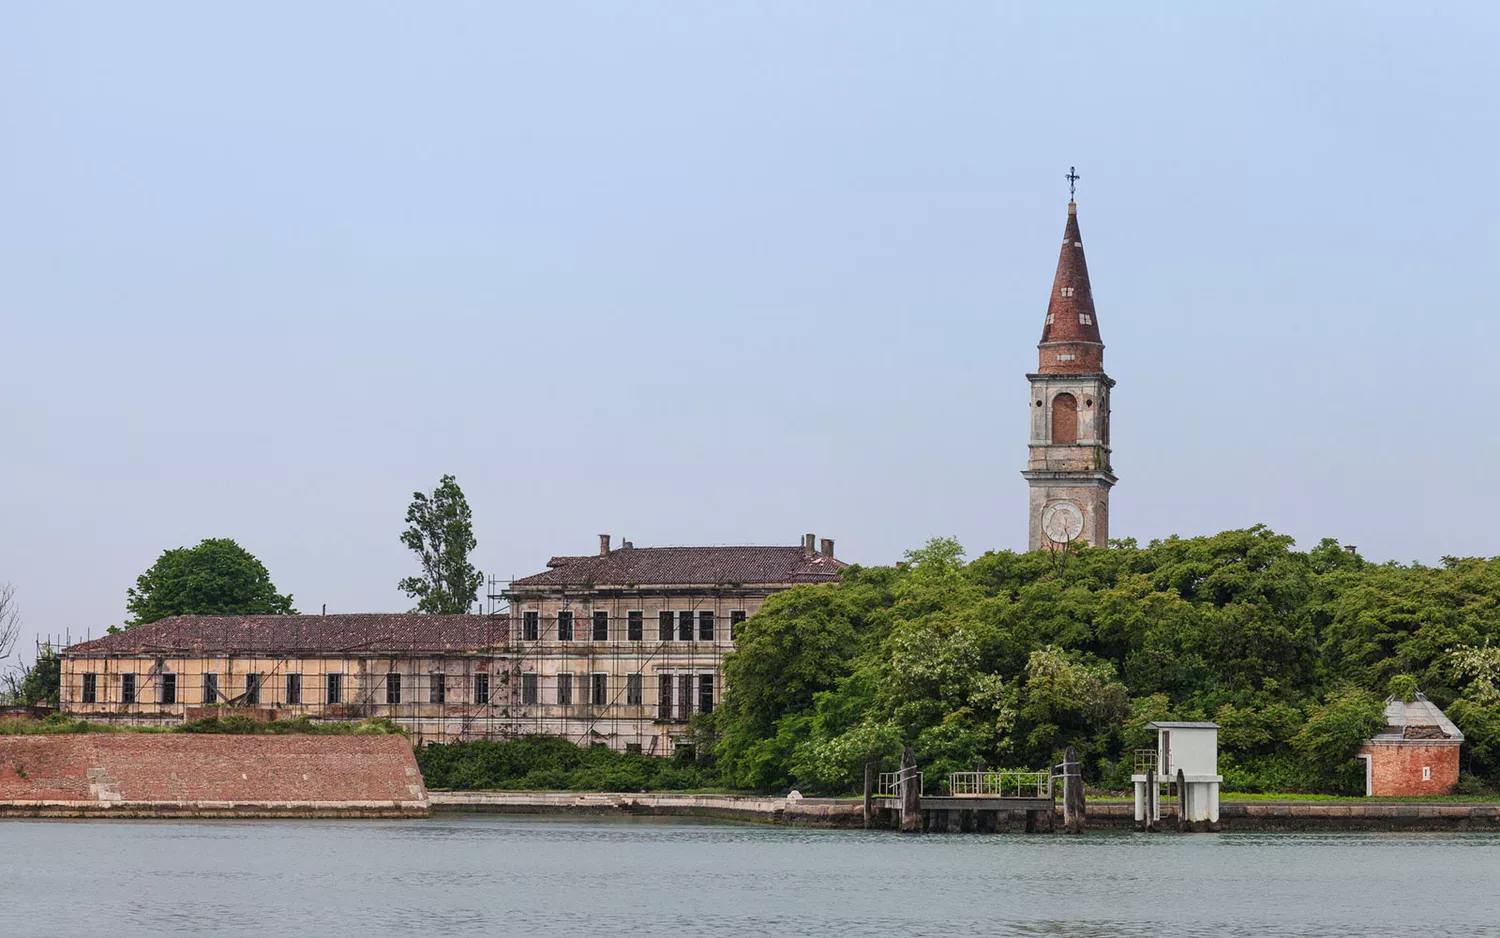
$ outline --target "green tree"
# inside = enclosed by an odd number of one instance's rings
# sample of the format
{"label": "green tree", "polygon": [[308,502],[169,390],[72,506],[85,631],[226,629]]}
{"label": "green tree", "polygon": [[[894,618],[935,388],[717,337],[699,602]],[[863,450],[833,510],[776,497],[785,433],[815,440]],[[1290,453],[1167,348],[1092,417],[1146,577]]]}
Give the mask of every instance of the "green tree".
{"label": "green tree", "polygon": [[127,590],[127,609],[135,617],[126,625],[134,626],[177,615],[218,615],[295,614],[291,595],[279,594],[261,562],[231,539],[205,539],[195,547],[166,550],[138,580],[135,587]]}
{"label": "green tree", "polygon": [[418,599],[416,611],[431,614],[460,614],[471,611],[478,598],[478,591],[483,575],[468,559],[477,542],[473,534],[471,510],[461,489],[452,475],[444,475],[431,495],[415,492],[405,519],[411,526],[401,534],[401,542],[419,555],[423,575],[403,578],[398,585],[407,595]]}
{"label": "green tree", "polygon": [[57,705],[60,697],[61,659],[50,645],[43,645],[37,659],[21,678],[14,694],[17,702],[30,706]]}

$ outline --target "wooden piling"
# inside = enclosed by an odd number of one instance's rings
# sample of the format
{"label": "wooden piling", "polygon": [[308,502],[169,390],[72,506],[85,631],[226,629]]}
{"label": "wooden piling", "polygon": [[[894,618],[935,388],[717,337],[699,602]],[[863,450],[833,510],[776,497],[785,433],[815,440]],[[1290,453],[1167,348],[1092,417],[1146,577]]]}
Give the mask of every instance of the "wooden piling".
{"label": "wooden piling", "polygon": [[869,829],[872,823],[874,794],[876,775],[876,763],[872,760],[865,762],[864,771],[863,800],[863,825],[865,829]]}
{"label": "wooden piling", "polygon": [[1157,824],[1157,811],[1158,789],[1156,772],[1154,768],[1148,768],[1146,773],[1145,790],[1145,831],[1154,832],[1158,829]]}
{"label": "wooden piling", "polygon": [[1194,823],[1189,819],[1188,790],[1185,781],[1185,774],[1183,769],[1179,768],[1177,772],[1178,804],[1178,831],[1183,832],[1192,832]]}
{"label": "wooden piling", "polygon": [[903,749],[901,768],[901,827],[902,832],[918,832],[922,830],[923,822],[920,806],[921,787],[917,773],[917,765],[914,751],[908,746]]}
{"label": "wooden piling", "polygon": [[1082,833],[1086,823],[1086,805],[1081,768],[1076,747],[1070,745],[1066,748],[1064,758],[1064,819],[1066,832],[1075,834]]}

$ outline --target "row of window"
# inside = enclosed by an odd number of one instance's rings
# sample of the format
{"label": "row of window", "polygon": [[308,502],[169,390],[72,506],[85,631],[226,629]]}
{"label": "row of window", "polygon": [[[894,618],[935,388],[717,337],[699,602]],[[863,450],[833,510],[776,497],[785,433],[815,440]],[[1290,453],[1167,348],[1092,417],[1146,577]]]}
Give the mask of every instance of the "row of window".
{"label": "row of window", "polygon": [[[662,642],[675,641],[715,641],[716,614],[712,611],[672,611],[664,610],[658,613],[657,640]],[[554,628],[547,637],[560,641],[590,641],[601,642],[610,640],[610,617],[607,611],[594,611],[585,631],[577,628],[574,613],[570,611],[558,611]],[[525,611],[522,615],[522,636],[524,641],[536,642],[543,639],[542,623],[539,611]],[[626,640],[633,642],[644,641],[644,611],[631,611],[627,613]],[[746,619],[746,611],[736,610],[729,613],[731,631]]]}
{"label": "row of window", "polygon": [[[699,712],[713,712],[714,674],[660,674],[658,692],[659,714],[662,719],[671,718],[675,687],[678,713],[691,714],[695,686]],[[603,706],[617,701],[611,699],[610,674],[595,673],[584,676],[583,699],[593,706]],[[263,674],[245,673],[243,693],[236,702],[249,706],[261,705],[265,687]],[[206,672],[201,675],[201,699],[205,704],[227,702],[232,698],[221,690],[218,673]],[[556,704],[569,706],[575,703],[575,674],[564,672],[556,675]],[[178,674],[164,673],[157,676],[159,704],[178,703]],[[340,673],[324,674],[324,704],[343,704],[344,675]],[[283,705],[303,704],[303,676],[299,673],[285,673]],[[521,700],[524,705],[540,703],[540,675],[532,672],[521,674]],[[643,705],[643,676],[639,672],[625,675],[624,704]],[[447,674],[435,673],[429,675],[428,699],[430,703],[447,703],[449,684]],[[403,703],[403,674],[389,671],[384,680],[386,704]],[[136,673],[122,673],[121,678],[121,704],[141,703]],[[81,702],[87,704],[99,703],[98,673],[82,673]],[[473,676],[473,701],[490,703],[491,675],[482,672]]]}

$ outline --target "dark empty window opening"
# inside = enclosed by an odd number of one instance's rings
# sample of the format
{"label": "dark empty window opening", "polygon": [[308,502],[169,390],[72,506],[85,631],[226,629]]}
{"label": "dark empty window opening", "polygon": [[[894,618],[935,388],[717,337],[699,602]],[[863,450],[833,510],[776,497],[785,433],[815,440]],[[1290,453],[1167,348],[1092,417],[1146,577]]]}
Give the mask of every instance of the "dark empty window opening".
{"label": "dark empty window opening", "polygon": [[[486,705],[490,703],[491,692],[490,685],[490,675],[486,673],[475,674],[474,683],[474,703],[481,705]],[[523,675],[523,691],[525,686],[525,677],[531,677],[532,699],[528,702],[535,703],[535,674]]]}
{"label": "dark empty window opening", "polygon": [[388,672],[386,676],[386,704],[397,704],[401,703],[401,674],[398,672]]}
{"label": "dark empty window opening", "polygon": [[125,704],[135,704],[137,701],[137,692],[136,675],[133,673],[126,673],[121,675],[121,702]]}
{"label": "dark empty window opening", "polygon": [[175,704],[177,701],[177,674],[165,673],[161,675],[160,702],[164,704]]}
{"label": "dark empty window opening", "polygon": [[535,611],[525,611],[523,614],[523,641],[535,642],[539,640],[539,612]]}
{"label": "dark empty window opening", "polygon": [[261,701],[261,675],[257,673],[245,674],[245,684],[244,703],[248,706],[258,706]]}
{"label": "dark empty window opening", "polygon": [[217,673],[204,673],[202,676],[202,703],[205,705],[211,705],[217,703],[219,699],[218,681],[218,677]]}
{"label": "dark empty window opening", "polygon": [[1062,393],[1055,396],[1052,403],[1052,431],[1051,440],[1052,444],[1072,445],[1077,443],[1078,435],[1078,415],[1076,397],[1067,393]]}
{"label": "dark empty window opening", "polygon": [[643,688],[642,675],[638,673],[627,674],[626,705],[641,705],[643,702]]}
{"label": "dark empty window opening", "polygon": [[691,717],[693,710],[694,674],[682,674],[678,676],[677,697],[677,720],[686,721]]}
{"label": "dark empty window opening", "polygon": [[97,674],[89,672],[82,674],[81,702],[91,704],[97,702]]}
{"label": "dark empty window opening", "polygon": [[747,614],[745,610],[735,610],[730,612],[730,640],[737,638],[738,626],[746,620]]}
{"label": "dark empty window opening", "polygon": [[643,611],[629,611],[627,621],[627,640],[633,642],[638,642],[643,640]]}
{"label": "dark empty window opening", "polygon": [[521,695],[523,704],[536,705],[539,701],[539,675],[533,671],[522,675],[521,684]]}
{"label": "dark empty window opening", "polygon": [[673,679],[669,674],[658,674],[659,686],[658,720],[670,720],[672,713]]}
{"label": "dark empty window opening", "polygon": [[593,706],[605,706],[608,701],[608,675],[604,673],[595,673],[591,675],[590,702]]}
{"label": "dark empty window opening", "polygon": [[677,637],[679,641],[692,641],[694,634],[694,614],[690,611],[680,611],[678,614],[678,635]]}
{"label": "dark empty window opening", "polygon": [[446,673],[434,673],[430,675],[430,691],[429,702],[440,704],[446,702]]}
{"label": "dark empty window opening", "polygon": [[640,753],[643,751],[641,743],[636,742],[625,744],[625,751],[628,753]]}
{"label": "dark empty window opening", "polygon": [[659,636],[658,640],[664,642],[671,641],[673,637],[673,615],[671,611],[663,611],[659,612]]}
{"label": "dark empty window opening", "polygon": [[326,704],[342,704],[342,697],[343,675],[339,673],[330,673],[325,676],[326,698]]}
{"label": "dark empty window opening", "polygon": [[559,673],[557,676],[557,703],[561,705],[571,705],[573,701],[572,698],[572,681],[573,675],[570,673]]}
{"label": "dark empty window opening", "polygon": [[298,673],[286,673],[285,678],[285,702],[289,704],[300,705],[302,701],[302,675]]}
{"label": "dark empty window opening", "polygon": [[699,613],[698,618],[698,639],[701,641],[711,642],[715,640],[715,617],[713,611],[704,611]]}
{"label": "dark empty window opening", "polygon": [[592,628],[592,640],[596,642],[601,642],[608,641],[609,637],[609,615],[607,611],[597,611],[593,613]]}
{"label": "dark empty window opening", "polygon": [[699,674],[698,710],[703,713],[712,713],[714,709],[714,674]]}
{"label": "dark empty window opening", "polygon": [[574,637],[573,624],[573,613],[570,611],[559,611],[557,618],[557,639],[560,641],[572,641]]}

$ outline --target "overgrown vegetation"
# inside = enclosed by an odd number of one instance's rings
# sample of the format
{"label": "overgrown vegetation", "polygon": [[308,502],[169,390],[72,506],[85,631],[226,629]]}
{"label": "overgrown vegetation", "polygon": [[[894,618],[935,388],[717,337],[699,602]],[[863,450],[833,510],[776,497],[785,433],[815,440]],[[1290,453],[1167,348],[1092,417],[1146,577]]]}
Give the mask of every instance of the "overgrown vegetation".
{"label": "overgrown vegetation", "polygon": [[558,737],[531,736],[509,741],[480,741],[430,745],[419,748],[415,755],[429,789],[474,790],[562,790],[626,792],[713,789],[721,784],[713,773],[703,769],[684,746],[673,759],[612,750],[602,746],[584,748]]}
{"label": "overgrown vegetation", "polygon": [[165,550],[152,566],[137,579],[136,586],[127,590],[127,608],[134,618],[127,625],[139,625],[178,615],[239,615],[296,613],[291,595],[278,594],[264,564],[230,538],[203,539],[197,546]]}
{"label": "overgrown vegetation", "polygon": [[1352,758],[1359,743],[1383,726],[1382,703],[1388,692],[1407,697],[1419,687],[1465,731],[1463,787],[1470,791],[1500,787],[1500,690],[1500,561],[1445,558],[1441,566],[1370,564],[1327,540],[1307,552],[1294,551],[1291,540],[1260,526],[1213,536],[1080,550],[1061,563],[1046,553],[994,552],[965,564],[961,546],[949,539],[934,540],[900,566],[849,570],[841,584],[799,587],[774,596],[743,626],[726,664],[727,696],[712,728],[717,768],[726,784],[745,789],[847,791],[856,786],[867,757],[893,768],[902,744],[912,745],[929,779],[977,766],[1045,768],[1057,762],[1066,744],[1078,745],[1089,782],[1116,790],[1127,787],[1134,749],[1154,746],[1151,719],[1213,720],[1222,725],[1220,767],[1229,791],[1354,792],[1360,777]]}

